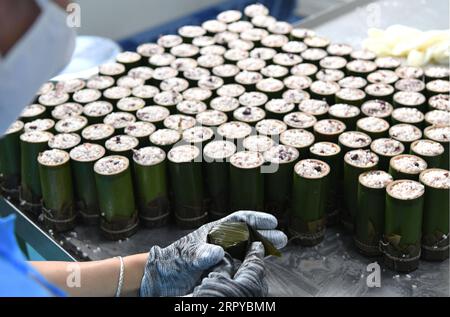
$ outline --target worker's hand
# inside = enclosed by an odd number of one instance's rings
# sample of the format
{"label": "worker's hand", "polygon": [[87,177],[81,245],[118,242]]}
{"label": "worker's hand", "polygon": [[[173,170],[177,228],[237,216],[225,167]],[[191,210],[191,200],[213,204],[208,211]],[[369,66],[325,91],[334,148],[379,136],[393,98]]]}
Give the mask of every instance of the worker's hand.
{"label": "worker's hand", "polygon": [[165,248],[161,248],[157,246],[151,248],[147,264],[145,270],[140,292],[141,296],[181,296],[191,293],[200,280],[203,274],[211,268],[221,262],[224,257],[224,251],[221,247],[206,243],[209,231],[215,226],[220,223],[227,222],[245,222],[254,229],[269,240],[278,249],[283,248],[287,242],[287,238],[285,234],[275,229],[277,226],[277,221],[275,217],[269,214],[251,211],[238,211],[220,220],[206,224],[193,232],[177,241]]}
{"label": "worker's hand", "polygon": [[253,242],[248,252],[244,261],[235,274],[231,273],[230,270],[225,269],[212,272],[207,277],[203,279],[202,283],[194,289],[192,296],[197,297],[262,297],[267,296],[268,288],[265,278],[265,270],[263,258],[264,256],[264,248],[261,242]]}

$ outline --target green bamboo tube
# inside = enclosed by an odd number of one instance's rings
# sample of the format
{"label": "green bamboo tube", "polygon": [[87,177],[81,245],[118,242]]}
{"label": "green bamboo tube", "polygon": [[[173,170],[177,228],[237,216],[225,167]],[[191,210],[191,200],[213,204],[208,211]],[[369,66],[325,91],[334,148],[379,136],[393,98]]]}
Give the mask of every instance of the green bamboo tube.
{"label": "green bamboo tube", "polygon": [[170,129],[160,129],[151,134],[149,139],[151,145],[162,148],[167,154],[181,139],[181,134],[177,131]]}
{"label": "green bamboo tube", "polygon": [[132,96],[140,98],[144,100],[146,104],[146,106],[149,106],[153,104],[153,99],[155,95],[159,93],[159,88],[149,85],[142,85],[144,86],[139,86],[132,89]]}
{"label": "green bamboo tube", "polygon": [[129,89],[130,88],[113,86],[113,87],[107,89],[103,91],[103,100],[112,104],[114,108],[115,111],[117,111],[117,102],[123,98],[129,97],[131,94],[131,90]]}
{"label": "green bamboo tube", "polygon": [[311,93],[311,97],[314,99],[326,101],[328,105],[334,104],[335,102],[335,95],[340,89],[339,85],[335,82],[318,80],[311,84],[310,89]]}
{"label": "green bamboo tube", "polygon": [[431,97],[440,94],[449,94],[450,92],[450,84],[448,76],[446,79],[439,79],[431,81],[429,81],[426,85],[426,93],[427,97]]}
{"label": "green bamboo tube", "polygon": [[252,126],[255,126],[257,122],[261,121],[261,120],[265,119],[266,115],[266,111],[258,107],[238,107],[233,113],[233,118],[234,120],[244,122]]}
{"label": "green bamboo tube", "polygon": [[2,177],[0,184],[2,194],[6,197],[10,197],[13,201],[17,201],[19,198],[19,191],[21,176],[21,168],[20,164],[21,160],[20,147],[20,136],[23,132],[24,124],[22,121],[16,121],[8,128],[4,135],[0,137],[0,165]]}
{"label": "green bamboo tube", "polygon": [[368,135],[374,140],[381,138],[385,138],[388,137],[388,131],[390,127],[389,123],[385,120],[380,118],[372,117],[366,117],[359,119],[356,123],[356,131],[363,132]]}
{"label": "green bamboo tube", "polygon": [[33,121],[37,119],[42,119],[46,117],[46,110],[45,106],[38,104],[33,104],[24,108],[24,109],[21,114],[19,119],[23,122],[26,123]]}
{"label": "green bamboo tube", "polygon": [[85,224],[92,225],[97,225],[100,221],[100,216],[98,199],[96,189],[94,167],[95,162],[104,156],[106,151],[101,145],[90,143],[85,143],[76,147],[70,151],[71,163],[73,174],[76,208]]}
{"label": "green bamboo tube", "polygon": [[213,127],[217,127],[225,123],[228,119],[227,115],[221,111],[209,109],[197,114],[196,117],[197,123],[204,126]]}
{"label": "green bamboo tube", "polygon": [[217,132],[219,136],[228,141],[235,143],[235,145],[239,145],[242,141],[252,133],[252,127],[246,123],[237,121],[232,121],[224,123],[217,128]]}
{"label": "green bamboo tube", "polygon": [[119,100],[116,105],[117,109],[122,112],[131,113],[135,115],[137,111],[145,107],[146,104],[144,100],[140,98],[134,97],[127,97]]}
{"label": "green bamboo tube", "polygon": [[338,143],[339,135],[343,133],[347,129],[344,123],[338,120],[330,119],[325,119],[317,122],[314,126],[314,134],[316,141],[321,142],[323,141],[326,142]]}
{"label": "green bamboo tube", "polygon": [[281,133],[280,138],[280,143],[286,146],[296,148],[299,153],[299,159],[305,159],[309,157],[309,148],[314,142],[314,136],[312,133],[302,129],[290,129]]}
{"label": "green bamboo tube", "polygon": [[402,91],[395,93],[393,97],[393,102],[394,108],[407,107],[412,107],[417,109],[422,112],[426,112],[426,101],[427,101],[426,97],[422,94],[417,92],[409,91]]}
{"label": "green bamboo tube", "polygon": [[266,94],[269,98],[270,99],[282,98],[282,93],[284,92],[285,88],[284,83],[280,80],[272,78],[265,78],[257,83],[256,86],[257,91]]}
{"label": "green bamboo tube", "polygon": [[107,156],[97,161],[94,166],[96,189],[101,216],[100,223],[100,228],[103,235],[107,238],[113,240],[117,240],[126,238],[134,234],[137,230],[138,220],[133,191],[133,185],[131,171],[128,158],[121,156]]}
{"label": "green bamboo tube", "polygon": [[157,129],[163,129],[164,127],[163,121],[170,115],[170,112],[167,108],[160,106],[153,105],[155,106],[151,106],[145,107],[137,111],[136,116],[139,120],[147,122],[154,124]]}
{"label": "green bamboo tube", "polygon": [[139,147],[145,147],[150,145],[150,141],[149,139],[150,135],[156,131],[156,128],[152,123],[148,122],[141,121],[137,121],[128,125],[124,130],[125,134],[129,136],[134,137],[139,140]]}
{"label": "green bamboo tube", "polygon": [[38,157],[39,169],[39,174],[42,191],[42,209],[44,222],[46,227],[56,232],[62,232],[70,230],[74,228],[76,224],[76,219],[77,215],[75,209],[75,204],[73,190],[72,173],[70,163],[70,156],[66,151],[55,149],[39,153]]}
{"label": "green bamboo tube", "polygon": [[317,121],[317,119],[313,115],[302,112],[298,111],[300,112],[292,112],[288,114],[284,115],[283,122],[286,123],[289,128],[299,129],[303,129],[309,131],[309,132],[313,132],[313,127]]}
{"label": "green bamboo tube", "polygon": [[242,143],[244,150],[256,152],[263,153],[268,150],[276,144],[274,140],[271,138],[267,136],[261,135],[256,135],[251,135],[245,138]]}
{"label": "green bamboo tube", "polygon": [[449,71],[448,67],[436,65],[431,66],[424,70],[424,72],[425,82],[429,82],[438,79],[448,79],[449,75]]}
{"label": "green bamboo tube", "polygon": [[37,119],[33,121],[24,124],[24,131],[46,131],[52,133],[56,132],[55,131],[55,121],[51,119],[46,118],[42,119]]}
{"label": "green bamboo tube", "polygon": [[316,48],[308,48],[305,50],[300,54],[302,58],[305,63],[310,63],[318,67],[320,66],[320,61],[328,55],[326,51],[324,49]]}
{"label": "green bamboo tube", "polygon": [[274,146],[263,154],[266,163],[265,167],[267,171],[264,175],[265,193],[264,191],[265,201],[265,211],[274,215],[277,217],[279,226],[281,228],[286,228],[288,221],[288,215],[287,211],[289,207],[292,191],[292,170],[299,157],[299,152],[296,148],[284,145],[277,145]]}
{"label": "green bamboo tube", "polygon": [[416,155],[426,161],[427,164],[427,168],[440,168],[443,157],[445,151],[443,146],[437,142],[431,140],[423,139],[415,141],[411,145],[410,154]]}
{"label": "green bamboo tube", "polygon": [[56,149],[68,151],[68,152],[75,147],[80,144],[81,140],[81,139],[80,135],[73,133],[63,133],[61,134],[57,134],[55,135],[49,140],[48,145],[50,149]]}
{"label": "green bamboo tube", "polygon": [[361,107],[361,111],[363,115],[370,117],[375,117],[384,119],[388,121],[390,121],[390,117],[393,110],[393,106],[387,101],[382,100],[378,99],[372,99],[374,100],[369,100],[364,103]]}
{"label": "green bamboo tube", "polygon": [[422,131],[415,126],[408,124],[398,124],[393,126],[389,130],[389,136],[394,139],[401,142],[405,147],[405,151],[406,153],[410,151],[410,147],[413,142],[422,138]]}
{"label": "green bamboo tube", "polygon": [[382,83],[376,83],[374,84],[370,84],[366,86],[364,90],[367,96],[368,101],[369,100],[381,100],[390,103],[392,102],[395,90],[393,86],[388,84]]}
{"label": "green bamboo tube", "polygon": [[110,125],[101,123],[100,124],[96,124],[88,126],[82,130],[81,135],[85,142],[98,144],[104,146],[105,142],[114,135],[115,131],[114,127]]}
{"label": "green bamboo tube", "polygon": [[124,134],[124,131],[127,126],[132,123],[136,122],[136,118],[132,113],[124,112],[115,112],[108,114],[104,119],[103,123],[111,126],[115,129],[114,134],[117,135]]}
{"label": "green bamboo tube", "polygon": [[329,188],[329,176],[330,168],[328,164],[319,160],[307,159],[299,162],[295,165],[293,179],[292,201],[290,212],[290,221],[288,231],[291,236],[302,245],[307,246],[312,246],[320,243],[323,239],[325,232],[325,221],[326,199]]}
{"label": "green bamboo tube", "polygon": [[286,115],[290,113],[295,109],[295,105],[293,102],[289,102],[284,99],[272,99],[265,104],[264,108],[269,119],[283,120]]}
{"label": "green bamboo tube", "polygon": [[363,173],[359,176],[358,195],[358,211],[355,218],[355,231],[354,240],[357,250],[364,255],[371,257],[380,255],[379,244],[384,231],[385,195],[386,186],[393,181],[393,177],[384,171],[376,170]]}
{"label": "green bamboo tube", "polygon": [[376,63],[370,60],[355,59],[347,63],[346,67],[346,71],[348,76],[357,76],[365,78],[367,77],[367,75],[371,73],[377,69],[377,67]]}
{"label": "green bamboo tube", "polygon": [[405,152],[405,148],[403,144],[396,140],[388,138],[381,138],[373,141],[370,148],[379,158],[378,168],[382,170],[388,172],[389,168],[391,158],[392,158]]}
{"label": "green bamboo tube", "polygon": [[391,158],[389,166],[389,172],[395,180],[402,179],[419,180],[419,174],[427,168],[427,164],[425,160],[417,156],[408,154],[402,154]]}
{"label": "green bamboo tube", "polygon": [[37,160],[38,154],[44,151],[48,148],[48,142],[53,135],[49,132],[37,131],[25,132],[20,137],[21,167],[21,175],[20,198],[21,204],[26,211],[29,211],[35,214],[39,213],[41,208],[42,191],[39,176],[39,169]]}
{"label": "green bamboo tube", "polygon": [[358,149],[348,152],[344,155],[344,168],[343,172],[344,190],[344,208],[341,216],[341,220],[345,228],[353,233],[354,229],[355,217],[358,210],[357,205],[358,179],[360,174],[369,170],[376,169],[379,159],[377,155],[369,150]]}
{"label": "green bamboo tube", "polygon": [[182,137],[183,143],[184,141],[187,145],[188,144],[194,145],[198,147],[202,150],[211,139],[213,139],[214,135],[214,130],[208,127],[199,126],[195,126],[195,127],[190,128],[183,131]]}
{"label": "green bamboo tube", "polygon": [[387,186],[385,217],[385,223],[383,239],[380,243],[380,247],[383,254],[383,260],[386,267],[395,271],[402,272],[411,272],[418,268],[421,251],[420,246],[421,240],[422,220],[424,200],[424,186],[416,181],[408,180],[398,180],[391,183]]}
{"label": "green bamboo tube", "polygon": [[272,138],[278,138],[281,134],[287,130],[287,126],[283,121],[272,119],[265,119],[260,121],[256,124],[255,129],[259,134],[268,136]]}
{"label": "green bamboo tube", "polygon": [[45,113],[46,117],[50,117],[52,111],[56,106],[69,102],[70,98],[69,94],[61,90],[53,90],[45,94],[41,95],[40,95],[38,99],[38,103],[46,107]]}
{"label": "green bamboo tube", "polygon": [[129,51],[125,51],[120,53],[116,56],[116,61],[121,64],[125,66],[127,72],[131,69],[142,65],[143,59],[138,53]]}
{"label": "green bamboo tube", "polygon": [[450,111],[449,100],[450,102],[450,95],[442,94],[438,94],[428,99],[427,111],[438,110],[445,110]]}
{"label": "green bamboo tube", "polygon": [[183,97],[180,93],[173,91],[162,91],[154,96],[153,100],[156,105],[164,107],[169,110],[171,114],[176,114],[177,110],[176,109],[176,105],[182,101],[183,101]]}
{"label": "green bamboo tube", "polygon": [[75,116],[79,116],[83,114],[83,106],[77,103],[71,102],[56,106],[52,111],[51,115],[52,119],[57,121],[70,117]]}
{"label": "green bamboo tube", "polygon": [[261,172],[261,168],[264,163],[263,155],[257,152],[246,151],[242,151],[234,154],[230,159],[231,166],[230,169],[230,206],[231,212],[241,210],[251,210],[260,211],[264,210],[264,176]]}
{"label": "green bamboo tube", "polygon": [[204,168],[208,193],[210,200],[210,206],[209,213],[211,220],[217,220],[229,214],[230,210],[229,200],[230,184],[230,166],[229,159],[236,151],[236,147],[232,142],[216,140],[209,143],[205,146],[203,152],[205,161]]}
{"label": "green bamboo tube", "polygon": [[60,120],[56,123],[55,127],[55,131],[58,133],[81,133],[84,128],[88,125],[88,121],[86,117],[80,116],[75,116]]}
{"label": "green bamboo tube", "polygon": [[166,154],[162,149],[155,147],[145,147],[135,151],[133,157],[134,165],[134,175],[136,191],[136,196],[139,212],[139,216],[142,223],[149,228],[159,227],[165,225],[168,221],[170,217],[170,208],[166,170]]}
{"label": "green bamboo tube", "polygon": [[338,143],[342,150],[342,155],[345,155],[347,152],[358,149],[368,149],[371,143],[372,143],[372,139],[366,134],[362,132],[354,131],[346,131],[339,136]]}
{"label": "green bamboo tube", "polygon": [[317,142],[309,148],[311,158],[323,161],[330,166],[329,185],[329,189],[326,201],[326,221],[327,227],[335,225],[339,222],[339,211],[342,192],[342,185],[341,187],[343,170],[342,165],[342,155],[340,146],[334,143],[328,142]]}
{"label": "green bamboo tube", "polygon": [[449,257],[449,188],[449,171],[441,169],[436,169],[432,168],[425,171],[420,174],[420,181],[425,187],[425,193],[423,214],[422,237],[422,258],[431,261],[443,261]]}
{"label": "green bamboo tube", "polygon": [[196,119],[191,116],[182,115],[178,114],[174,114],[167,117],[164,121],[164,127],[168,129],[171,129],[177,131],[181,134],[182,134],[184,130],[194,127],[196,124]]}
{"label": "green bamboo tube", "polygon": [[360,107],[364,102],[366,99],[366,94],[363,90],[359,89],[351,88],[341,88],[340,90],[336,92],[335,97],[335,103],[338,104],[347,104]]}
{"label": "green bamboo tube", "polygon": [[344,123],[349,131],[353,131],[356,130],[356,124],[360,116],[360,109],[355,106],[343,103],[339,103],[330,107],[328,111],[330,119],[335,119],[340,121]]}
{"label": "green bamboo tube", "polygon": [[449,170],[450,159],[449,158],[449,150],[450,130],[450,126],[432,126],[425,128],[424,133],[425,138],[432,140],[441,144],[444,148],[444,154],[442,158],[440,167],[444,169]]}
{"label": "green bamboo tube", "polygon": [[191,145],[179,145],[168,152],[170,182],[173,195],[173,208],[175,215],[176,223],[182,228],[195,228],[205,223],[207,219],[207,215],[204,204],[204,193],[202,173],[201,154],[200,150],[196,147]]}
{"label": "green bamboo tube", "polygon": [[109,139],[105,143],[105,147],[107,151],[107,155],[119,155],[124,156],[131,160],[133,156],[133,150],[139,146],[139,141],[137,138],[127,135],[116,135]]}
{"label": "green bamboo tube", "polygon": [[424,124],[425,126],[438,125],[445,125],[450,123],[450,112],[446,110],[440,110],[437,109],[429,111],[425,114],[424,120]]}
{"label": "green bamboo tube", "polygon": [[99,66],[99,75],[112,77],[115,81],[126,74],[126,69],[124,65],[119,63],[113,62],[109,62],[111,63],[106,63]]}
{"label": "green bamboo tube", "polygon": [[110,102],[104,101],[97,101],[95,102],[89,103],[84,106],[83,111],[84,116],[88,119],[88,124],[90,125],[102,123],[106,116],[111,113],[113,112],[113,106]]}
{"label": "green bamboo tube", "polygon": [[210,103],[211,110],[212,109],[218,111],[220,111],[226,114],[228,118],[228,120],[233,120],[233,114],[236,109],[238,109],[239,105],[240,105],[238,99],[230,97],[217,97],[213,99]]}

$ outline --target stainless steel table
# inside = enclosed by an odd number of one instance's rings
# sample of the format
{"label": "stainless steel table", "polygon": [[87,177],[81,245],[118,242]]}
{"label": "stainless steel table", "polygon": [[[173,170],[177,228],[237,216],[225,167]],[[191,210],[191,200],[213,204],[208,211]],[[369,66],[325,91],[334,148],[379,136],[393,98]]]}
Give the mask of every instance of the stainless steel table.
{"label": "stainless steel table", "polygon": [[[366,283],[368,273],[366,269],[368,264],[376,260],[360,256],[354,249],[350,237],[339,229],[333,228],[327,230],[326,238],[320,245],[310,248],[288,245],[283,252],[283,258],[270,258],[266,259],[270,294],[274,296],[449,296],[449,260],[439,263],[421,262],[418,270],[410,274],[399,274],[382,268],[380,288],[369,288]],[[18,216],[17,234],[26,241],[48,260],[96,260],[118,255],[124,255],[147,251],[153,245],[165,246],[187,233],[172,226],[155,230],[142,229],[134,236],[123,241],[111,242],[102,238],[96,228],[80,225],[74,231],[58,235],[43,230],[39,220],[22,212],[8,201],[0,197],[0,216],[13,213]],[[315,29],[318,33],[331,38],[335,41],[348,43],[357,46],[366,35],[367,28],[373,26],[385,27],[391,24],[400,23],[425,29],[434,28],[448,28],[448,1],[430,0],[375,1],[361,0],[355,3],[332,9],[328,12],[304,20],[299,25]],[[372,17],[375,11],[377,18]]]}

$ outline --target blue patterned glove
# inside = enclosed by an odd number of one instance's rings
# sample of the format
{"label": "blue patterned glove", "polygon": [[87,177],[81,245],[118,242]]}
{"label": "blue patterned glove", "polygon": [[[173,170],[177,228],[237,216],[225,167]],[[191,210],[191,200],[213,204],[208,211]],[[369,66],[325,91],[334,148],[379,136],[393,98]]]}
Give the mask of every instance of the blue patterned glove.
{"label": "blue patterned glove", "polygon": [[222,261],[224,257],[224,250],[219,246],[206,243],[208,234],[213,227],[220,223],[227,222],[245,222],[270,241],[279,249],[283,248],[287,242],[287,238],[285,234],[275,229],[277,226],[277,221],[275,217],[269,214],[251,211],[238,211],[224,218],[214,222],[206,224],[184,237],[178,240],[166,248],[162,248],[155,246],[150,249],[149,256],[141,284],[140,296],[182,296],[191,293],[196,285],[198,285],[202,277],[208,270]]}

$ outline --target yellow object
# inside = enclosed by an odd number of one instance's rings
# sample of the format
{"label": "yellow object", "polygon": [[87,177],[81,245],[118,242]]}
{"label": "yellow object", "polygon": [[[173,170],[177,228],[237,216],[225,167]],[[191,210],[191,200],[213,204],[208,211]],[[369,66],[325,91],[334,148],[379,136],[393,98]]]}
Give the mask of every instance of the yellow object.
{"label": "yellow object", "polygon": [[390,56],[405,57],[408,65],[415,66],[421,66],[431,62],[442,64],[449,64],[450,50],[450,30],[432,30],[424,32],[413,28],[401,25],[393,25],[384,30],[374,28],[368,29],[368,38],[364,40],[363,47],[375,53],[379,56]]}

